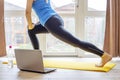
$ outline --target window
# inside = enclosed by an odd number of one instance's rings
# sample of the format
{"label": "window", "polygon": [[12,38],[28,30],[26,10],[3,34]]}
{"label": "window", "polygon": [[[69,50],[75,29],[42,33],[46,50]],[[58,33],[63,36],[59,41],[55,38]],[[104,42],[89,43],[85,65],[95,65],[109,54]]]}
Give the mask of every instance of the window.
{"label": "window", "polygon": [[[99,48],[102,49],[103,47],[104,36],[105,28],[105,20],[106,4],[106,0],[78,0],[79,4],[79,7],[76,9],[81,10],[80,13],[81,14],[83,15],[80,17],[79,17],[83,23],[79,24],[79,26],[82,25],[80,29],[84,30],[84,31],[80,37],[83,37],[81,38],[88,42],[90,42],[94,44]],[[88,55],[90,54],[86,52],[85,52],[84,53]]]}
{"label": "window", "polygon": [[[90,42],[91,42],[97,46],[102,49],[103,45],[105,20],[106,2],[106,0],[67,0],[63,0],[58,2],[58,0],[51,0],[52,7],[60,14],[64,21],[65,25],[65,29],[82,40],[84,40]],[[6,39],[6,43],[8,47],[11,43],[15,48],[19,48],[32,49],[32,46],[27,33],[27,24],[25,16],[25,12],[26,2],[25,0],[15,0],[11,1],[9,0],[5,0],[5,23]],[[44,55],[77,55],[79,54],[80,56],[84,54],[84,53],[87,54],[81,50],[63,42],[59,40],[50,34],[39,34],[36,36],[38,36],[40,44],[40,48],[42,51]],[[32,16],[33,23],[38,21],[38,19],[34,13],[33,11]]]}
{"label": "window", "polygon": [[[22,5],[22,3],[26,3],[25,2],[24,0],[19,1],[15,0],[11,1],[9,0],[5,0],[4,6],[5,8],[4,12],[5,14],[5,29],[6,35],[5,33],[6,37],[6,40],[7,50],[9,45],[13,45],[13,48],[32,48],[30,41],[27,34],[27,25],[25,17],[25,5]],[[20,4],[21,3],[21,6]]]}
{"label": "window", "polygon": [[106,11],[106,0],[88,0],[87,5],[88,6],[87,9],[89,11]]}
{"label": "window", "polygon": [[[11,45],[12,44],[15,48],[19,48],[32,49],[32,46],[27,33],[27,24],[25,16],[25,7],[26,2],[23,0],[20,1],[16,0],[11,1],[9,0],[5,0],[5,19],[6,41],[7,46]],[[54,54],[58,52],[60,55],[64,53],[70,53],[74,54],[75,52],[75,48],[57,39],[53,36],[50,34],[45,34],[47,35],[42,34],[38,34],[40,35],[37,35],[39,39],[40,45],[40,47],[43,52],[43,54],[47,54],[52,53]],[[64,21],[65,22],[65,26],[66,30],[67,30],[71,33],[75,35],[76,34],[75,31],[75,20],[74,13],[75,13],[74,9],[75,11],[74,2],[71,0],[60,1],[58,4],[58,0],[51,0],[52,7],[60,14]],[[32,18],[33,22],[37,22],[38,20],[38,19],[34,13],[33,14]]]}
{"label": "window", "polygon": [[91,42],[97,46],[102,49],[103,45],[104,36],[105,26],[105,18],[106,4],[106,0],[88,0],[87,5],[87,9],[85,17],[85,40]]}

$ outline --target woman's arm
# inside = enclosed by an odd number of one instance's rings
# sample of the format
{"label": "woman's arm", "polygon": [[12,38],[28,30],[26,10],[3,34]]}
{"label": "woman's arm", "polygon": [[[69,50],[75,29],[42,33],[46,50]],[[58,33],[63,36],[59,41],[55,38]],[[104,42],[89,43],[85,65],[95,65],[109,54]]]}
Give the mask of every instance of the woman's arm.
{"label": "woman's arm", "polygon": [[31,15],[32,9],[32,4],[34,0],[27,0],[26,11],[26,17],[28,24],[28,29],[33,29],[34,27],[32,23]]}

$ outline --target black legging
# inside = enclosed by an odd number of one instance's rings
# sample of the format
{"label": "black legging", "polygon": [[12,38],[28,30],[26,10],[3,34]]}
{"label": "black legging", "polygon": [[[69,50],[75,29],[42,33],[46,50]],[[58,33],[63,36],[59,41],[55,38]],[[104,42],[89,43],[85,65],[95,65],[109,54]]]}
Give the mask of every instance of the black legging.
{"label": "black legging", "polygon": [[35,24],[35,25],[34,29],[30,30],[28,30],[28,33],[31,41],[34,48],[35,49],[39,49],[39,44],[38,40],[36,36],[36,34],[41,33],[49,33],[49,32],[56,37],[61,40],[75,47],[78,47],[84,50],[95,54],[99,56],[102,56],[104,52],[98,48],[94,45],[90,43],[82,41],[78,39],[71,34],[62,27],[64,27],[64,23],[62,19],[59,15],[55,15],[53,16],[49,19],[48,20],[45,24],[45,26],[43,26],[39,23]]}

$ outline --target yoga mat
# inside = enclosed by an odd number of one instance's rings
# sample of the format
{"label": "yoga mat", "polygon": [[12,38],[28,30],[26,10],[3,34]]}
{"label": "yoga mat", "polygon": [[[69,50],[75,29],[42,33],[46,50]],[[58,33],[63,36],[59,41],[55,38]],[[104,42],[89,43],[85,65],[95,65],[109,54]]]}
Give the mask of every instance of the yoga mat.
{"label": "yoga mat", "polygon": [[44,60],[44,63],[45,67],[54,68],[58,68],[67,69],[80,70],[94,71],[107,72],[111,70],[115,65],[115,64],[110,62],[108,63],[103,67],[97,67],[94,65],[98,62],[83,62],[75,61],[71,61],[57,60]]}
{"label": "yoga mat", "polygon": [[[59,60],[49,60],[45,59],[44,62],[44,66],[50,68],[57,68],[66,69],[79,70],[93,71],[103,72],[107,72],[111,70],[115,65],[115,64],[110,62],[108,63],[103,67],[97,67],[94,65],[98,62],[82,62],[84,61],[81,62],[77,61],[73,61]],[[3,62],[3,64],[7,64],[7,62]],[[14,64],[16,64],[16,61],[14,61]]]}

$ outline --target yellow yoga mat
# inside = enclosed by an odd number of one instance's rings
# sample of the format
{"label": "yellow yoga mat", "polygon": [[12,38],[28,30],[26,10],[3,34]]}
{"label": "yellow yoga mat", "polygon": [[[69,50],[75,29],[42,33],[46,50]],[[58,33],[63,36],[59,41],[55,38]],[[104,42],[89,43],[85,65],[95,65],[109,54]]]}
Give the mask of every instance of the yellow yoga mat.
{"label": "yellow yoga mat", "polygon": [[[71,61],[57,60],[49,60],[45,59],[44,62],[44,66],[50,68],[56,68],[67,69],[80,70],[94,71],[105,72],[107,72],[111,70],[115,65],[115,64],[110,62],[108,63],[103,67],[95,67],[96,62],[85,62]],[[7,64],[7,62],[3,62],[3,64]],[[15,60],[14,63],[15,64],[16,64]]]}
{"label": "yellow yoga mat", "polygon": [[109,63],[111,62],[107,63],[104,67],[95,67],[96,62],[85,62],[71,61],[57,60],[44,60],[44,63],[45,67],[54,68],[58,68],[67,69],[80,70],[94,71],[107,72],[111,70],[115,65],[114,63]]}

